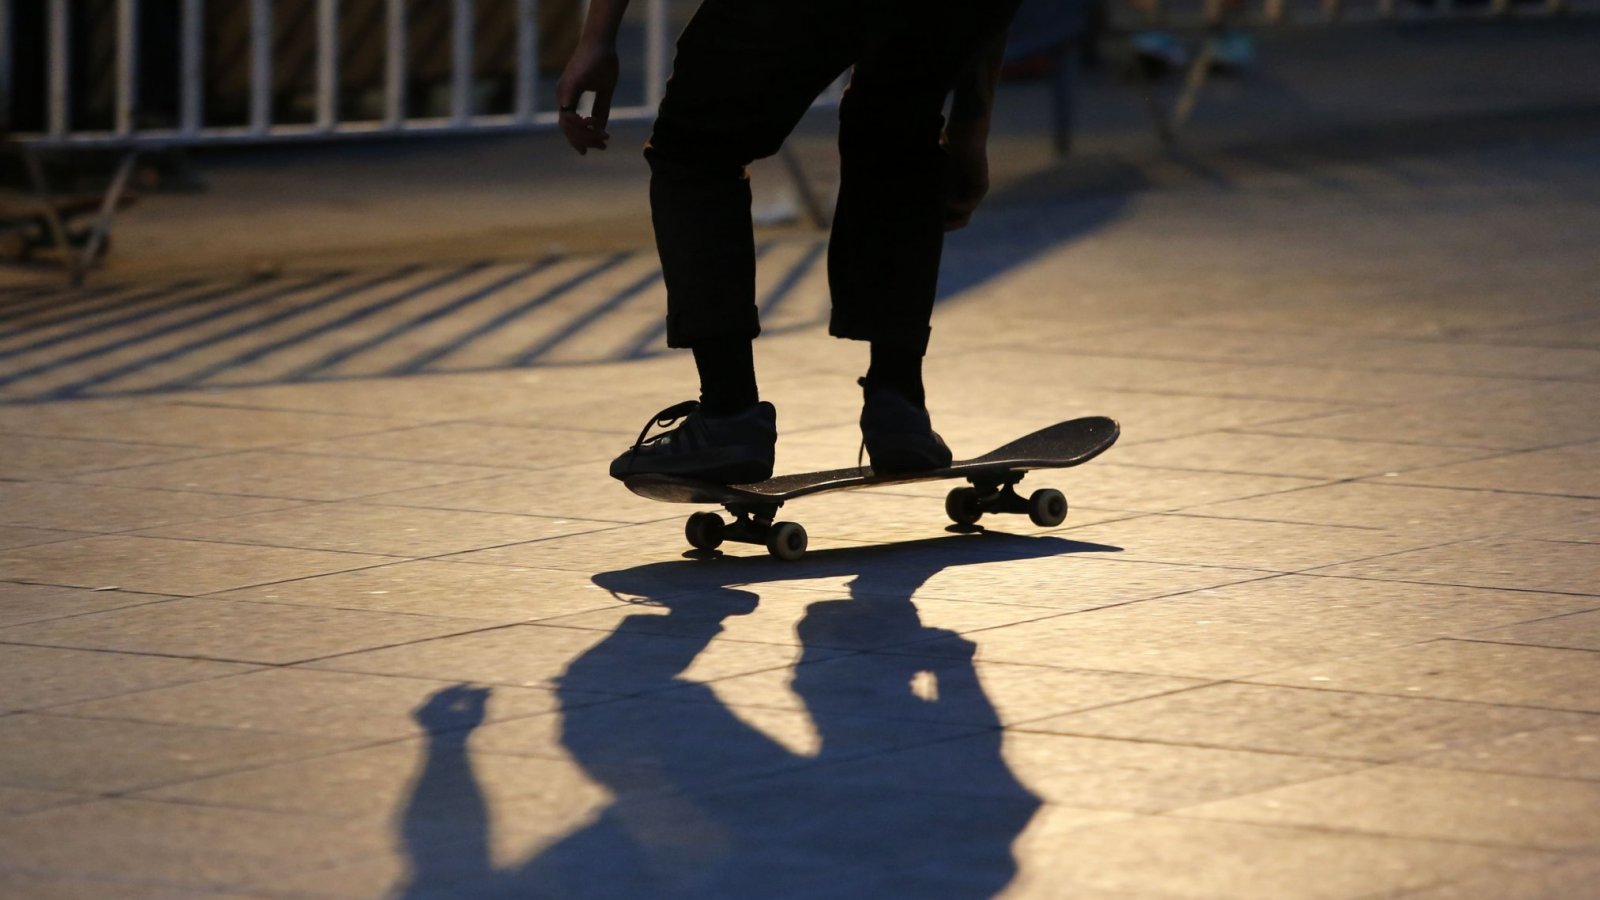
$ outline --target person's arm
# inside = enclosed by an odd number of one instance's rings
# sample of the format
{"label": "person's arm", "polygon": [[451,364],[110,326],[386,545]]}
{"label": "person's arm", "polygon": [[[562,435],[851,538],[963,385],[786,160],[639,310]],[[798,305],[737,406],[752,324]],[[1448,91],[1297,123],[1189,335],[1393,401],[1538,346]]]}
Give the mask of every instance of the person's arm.
{"label": "person's arm", "polygon": [[964,227],[988,191],[987,141],[990,131],[995,94],[1006,44],[1006,29],[1001,29],[982,49],[955,84],[944,140],[952,162],[945,192],[945,228],[950,231]]}
{"label": "person's arm", "polygon": [[[556,92],[560,115],[560,126],[569,143],[582,155],[590,149],[605,150],[610,136],[606,130],[613,94],[618,83],[619,68],[615,42],[629,0],[591,0],[588,13],[577,48],[558,82]],[[579,100],[585,92],[594,92],[595,98],[589,116],[580,116],[577,111]]]}

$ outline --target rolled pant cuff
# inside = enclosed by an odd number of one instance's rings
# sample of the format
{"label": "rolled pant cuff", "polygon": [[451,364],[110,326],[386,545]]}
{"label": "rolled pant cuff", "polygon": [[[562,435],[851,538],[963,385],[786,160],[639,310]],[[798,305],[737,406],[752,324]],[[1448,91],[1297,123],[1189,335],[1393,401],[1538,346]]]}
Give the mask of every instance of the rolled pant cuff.
{"label": "rolled pant cuff", "polygon": [[839,338],[871,342],[884,341],[913,349],[921,355],[925,355],[931,335],[931,326],[910,327],[887,327],[862,323],[852,323],[835,317],[830,321],[829,334]]}
{"label": "rolled pant cuff", "polygon": [[752,340],[760,334],[759,312],[752,304],[747,315],[731,316],[716,322],[698,322],[692,320],[700,316],[669,314],[667,318],[666,345],[671,348],[691,348],[700,342],[722,340]]}

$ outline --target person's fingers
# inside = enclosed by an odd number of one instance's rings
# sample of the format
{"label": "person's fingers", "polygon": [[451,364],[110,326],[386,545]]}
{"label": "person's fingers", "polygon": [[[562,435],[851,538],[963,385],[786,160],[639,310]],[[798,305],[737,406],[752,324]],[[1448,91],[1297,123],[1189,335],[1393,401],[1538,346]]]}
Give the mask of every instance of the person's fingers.
{"label": "person's fingers", "polygon": [[590,120],[595,130],[603,133],[607,127],[611,107],[613,88],[597,89],[591,109]]}

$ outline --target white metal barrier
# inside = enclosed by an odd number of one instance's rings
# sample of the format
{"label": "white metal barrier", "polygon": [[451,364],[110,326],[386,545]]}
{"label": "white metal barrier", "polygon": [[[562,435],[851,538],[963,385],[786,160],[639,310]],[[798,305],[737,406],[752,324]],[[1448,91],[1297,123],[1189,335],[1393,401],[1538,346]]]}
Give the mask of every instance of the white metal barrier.
{"label": "white metal barrier", "polygon": [[[115,0],[115,114],[112,128],[87,130],[73,122],[72,70],[75,62],[71,44],[73,0],[41,0],[47,5],[47,126],[41,131],[12,134],[12,139],[38,149],[96,146],[136,149],[205,144],[314,140],[401,134],[446,134],[555,127],[559,113],[539,108],[538,0],[515,0],[515,101],[510,113],[486,114],[474,108],[474,40],[479,0],[444,0],[451,5],[451,104],[448,116],[414,117],[408,108],[408,0],[385,0],[385,27],[371,36],[384,42],[384,114],[378,119],[350,119],[340,114],[340,42],[341,0],[316,0],[315,115],[311,123],[285,123],[273,120],[273,0],[235,0],[249,6],[250,93],[248,123],[240,127],[207,124],[204,107],[204,3],[200,0],[180,0],[180,100],[177,127],[153,129],[138,126],[141,61],[139,51],[140,0]],[[643,94],[640,104],[614,106],[610,117],[618,122],[652,117],[664,91],[670,57],[668,0],[645,0]],[[0,0],[0,78],[6,97],[37,87],[13,82],[13,0]]]}
{"label": "white metal barrier", "polygon": [[[314,113],[308,122],[285,121],[275,111],[274,0],[233,0],[248,5],[248,111],[244,124],[217,124],[206,119],[205,0],[178,0],[178,91],[175,123],[149,128],[141,120],[142,61],[140,31],[148,7],[139,0],[103,0],[102,7],[114,8],[112,27],[114,98],[109,127],[90,127],[75,120],[74,73],[81,61],[74,52],[74,14],[81,14],[86,0],[16,0],[16,4],[42,4],[45,19],[42,38],[43,84],[28,83],[17,72],[16,8],[11,0],[0,0],[0,134],[18,149],[42,202],[41,214],[66,261],[72,283],[79,284],[101,249],[139,152],[166,148],[542,130],[557,127],[559,111],[540,107],[538,0],[497,0],[514,5],[514,95],[509,112],[486,112],[475,107],[475,28],[480,7],[490,0],[443,0],[450,4],[449,110],[447,115],[416,115],[410,107],[407,93],[412,80],[408,0],[383,0],[383,24],[356,39],[383,42],[382,115],[350,118],[341,111],[341,0],[315,0]],[[99,215],[76,252],[48,191],[36,151],[103,147],[123,154],[99,207]],[[643,13],[642,95],[637,103],[613,106],[610,116],[613,123],[651,119],[664,93],[671,52],[668,0],[644,0]],[[13,116],[19,95],[43,101],[42,128],[18,129]]]}

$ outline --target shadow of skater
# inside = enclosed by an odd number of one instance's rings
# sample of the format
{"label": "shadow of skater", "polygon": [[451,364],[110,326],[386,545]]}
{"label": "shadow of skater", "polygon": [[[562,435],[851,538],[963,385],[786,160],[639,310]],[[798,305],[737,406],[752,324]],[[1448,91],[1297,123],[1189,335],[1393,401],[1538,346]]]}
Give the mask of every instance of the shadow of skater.
{"label": "shadow of skater", "polygon": [[[1014,778],[1002,756],[998,716],[978,681],[969,640],[922,623],[912,596],[932,575],[951,567],[1117,548],[1052,538],[978,534],[880,548],[818,551],[796,564],[729,558],[651,564],[594,576],[595,584],[667,609],[667,614],[632,615],[569,665],[561,680],[562,745],[587,775],[617,797],[594,819],[517,866],[495,870],[488,860],[487,812],[464,750],[466,734],[482,717],[483,691],[458,686],[439,693],[418,711],[456,730],[436,736],[401,825],[414,871],[402,897],[990,897],[1006,886],[1017,872],[1011,846],[1036,812],[1040,801]],[[730,710],[707,685],[679,678],[731,617],[754,611],[762,582],[849,577],[849,599],[830,599],[820,590],[796,627],[802,650],[788,682],[794,696],[752,698],[756,706],[800,705],[816,730],[815,752],[797,752],[746,721],[760,709]],[[621,672],[635,698],[597,704],[585,687],[618,683]],[[780,727],[798,714],[764,713]]]}

